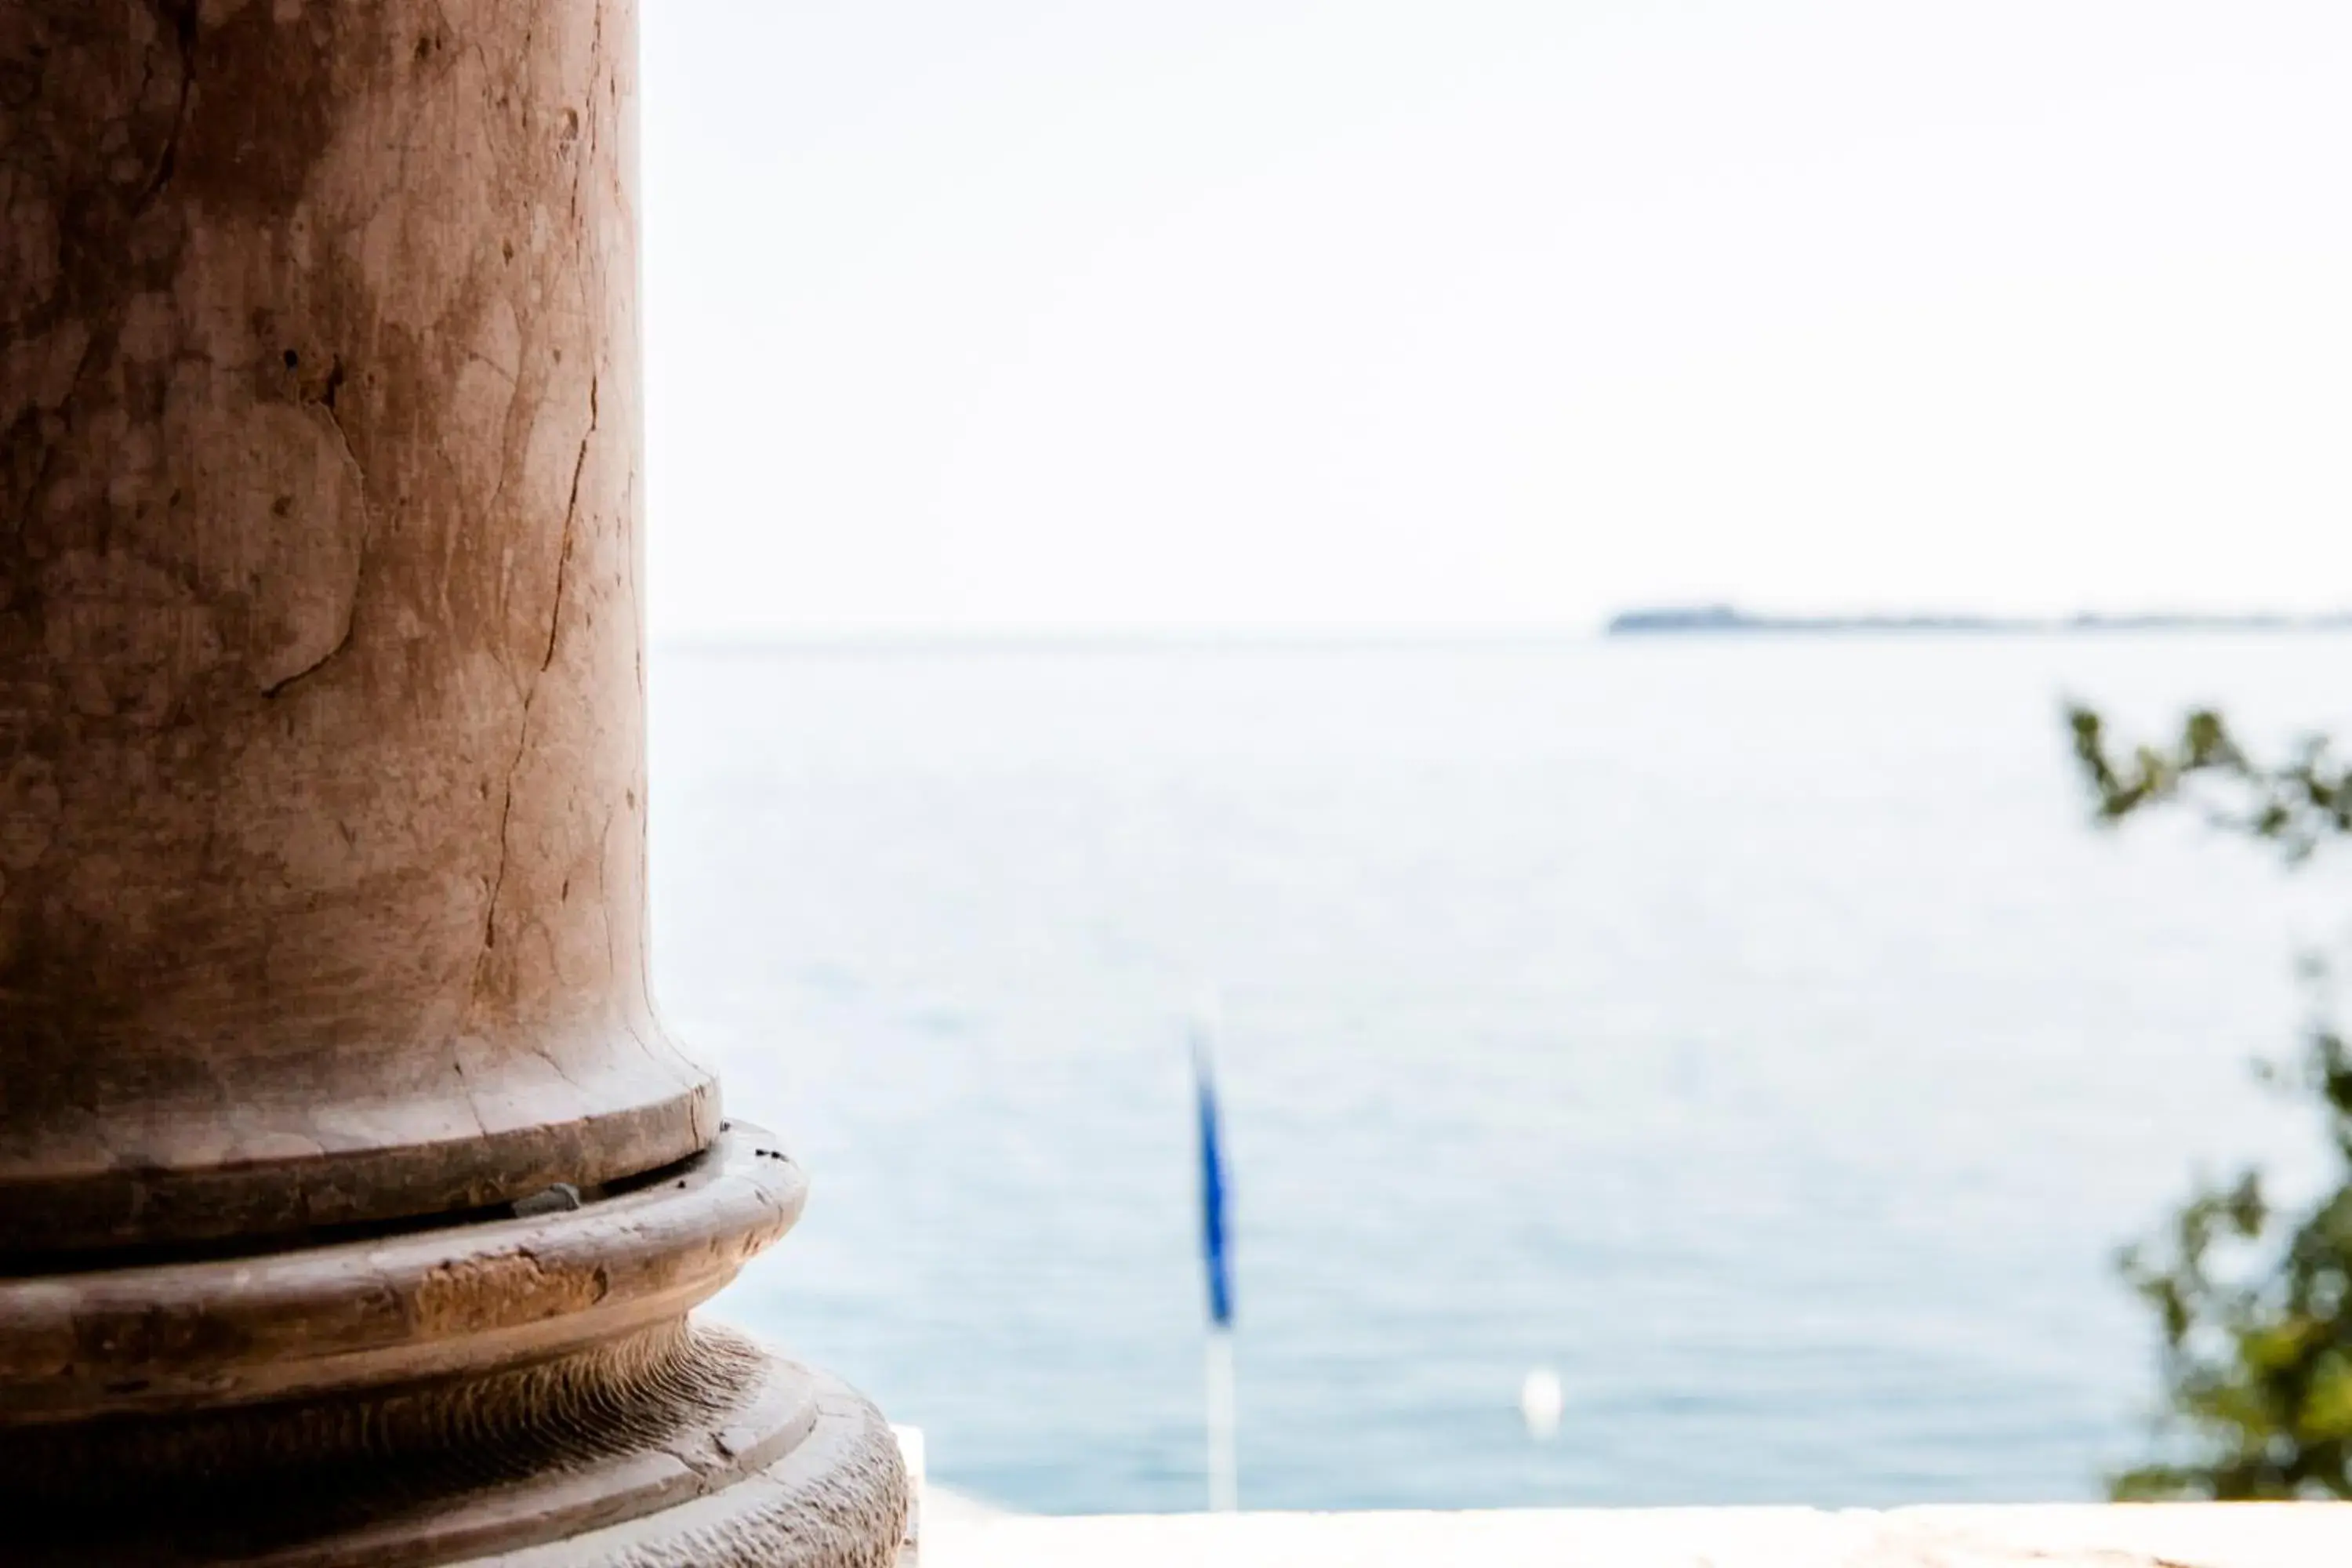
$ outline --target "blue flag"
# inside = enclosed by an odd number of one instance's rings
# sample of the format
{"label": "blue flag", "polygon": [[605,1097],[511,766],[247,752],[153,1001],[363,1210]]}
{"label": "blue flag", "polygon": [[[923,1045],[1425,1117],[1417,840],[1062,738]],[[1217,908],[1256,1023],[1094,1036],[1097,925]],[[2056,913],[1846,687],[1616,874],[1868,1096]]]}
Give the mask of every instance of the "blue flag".
{"label": "blue flag", "polygon": [[1202,1210],[1202,1243],[1212,1324],[1221,1329],[1230,1327],[1234,1316],[1226,1206],[1228,1186],[1221,1146],[1219,1116],[1205,1032],[1195,1029],[1192,1052],[1197,1090]]}

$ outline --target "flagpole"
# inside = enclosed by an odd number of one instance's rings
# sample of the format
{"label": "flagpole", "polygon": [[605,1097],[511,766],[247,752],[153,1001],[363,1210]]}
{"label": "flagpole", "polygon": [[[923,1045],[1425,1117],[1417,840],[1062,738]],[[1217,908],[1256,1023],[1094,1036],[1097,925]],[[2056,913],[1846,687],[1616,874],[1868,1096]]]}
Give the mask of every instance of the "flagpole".
{"label": "flagpole", "polygon": [[1206,1427],[1210,1511],[1233,1512],[1238,1509],[1238,1489],[1234,1400],[1234,1367],[1231,1327],[1211,1326],[1206,1342]]}
{"label": "flagpole", "polygon": [[1226,1199],[1228,1190],[1212,1060],[1213,1014],[1205,1007],[1194,1019],[1191,1041],[1196,1089],[1201,1176],[1203,1258],[1208,1288],[1208,1324],[1205,1362],[1205,1429],[1210,1510],[1228,1513],[1238,1509],[1238,1492],[1232,1285]]}

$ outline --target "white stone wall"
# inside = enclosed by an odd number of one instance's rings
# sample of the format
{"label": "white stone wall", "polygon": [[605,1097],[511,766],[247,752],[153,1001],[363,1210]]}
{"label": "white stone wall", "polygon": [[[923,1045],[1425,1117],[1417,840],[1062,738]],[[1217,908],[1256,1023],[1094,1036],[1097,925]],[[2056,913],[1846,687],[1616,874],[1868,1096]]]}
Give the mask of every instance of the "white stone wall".
{"label": "white stone wall", "polygon": [[1505,1568],[1591,1565],[1623,1568],[2352,1568],[2352,1504],[1941,1507],[1832,1511],[1806,1509],[1543,1510],[1454,1512],[1038,1517],[943,1507],[930,1513],[919,1554],[923,1568],[1427,1568],[1433,1564]]}

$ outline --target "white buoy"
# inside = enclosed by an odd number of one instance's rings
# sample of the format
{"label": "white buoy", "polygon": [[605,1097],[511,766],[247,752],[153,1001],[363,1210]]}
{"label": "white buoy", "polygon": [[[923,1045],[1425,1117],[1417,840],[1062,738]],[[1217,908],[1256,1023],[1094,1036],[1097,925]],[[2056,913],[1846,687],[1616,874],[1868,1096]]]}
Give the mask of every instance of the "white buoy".
{"label": "white buoy", "polygon": [[1549,1368],[1538,1367],[1526,1373],[1520,1393],[1519,1406],[1529,1437],[1542,1442],[1556,1436],[1560,1427],[1564,1407],[1564,1392],[1559,1377]]}

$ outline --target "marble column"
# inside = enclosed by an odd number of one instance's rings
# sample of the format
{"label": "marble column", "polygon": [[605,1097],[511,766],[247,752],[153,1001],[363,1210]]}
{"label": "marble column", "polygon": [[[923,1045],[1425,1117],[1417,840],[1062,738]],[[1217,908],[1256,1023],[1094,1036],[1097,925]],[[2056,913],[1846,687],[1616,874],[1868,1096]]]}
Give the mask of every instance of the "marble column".
{"label": "marble column", "polygon": [[[349,1563],[884,1563],[893,1555],[905,1485],[886,1426],[852,1393],[687,1314],[797,1217],[805,1183],[772,1138],[722,1118],[718,1083],[662,1031],[646,983],[634,8],[629,0],[0,0],[0,1516],[51,1561]],[[131,1517],[124,1496],[171,1502],[169,1524]]]}

